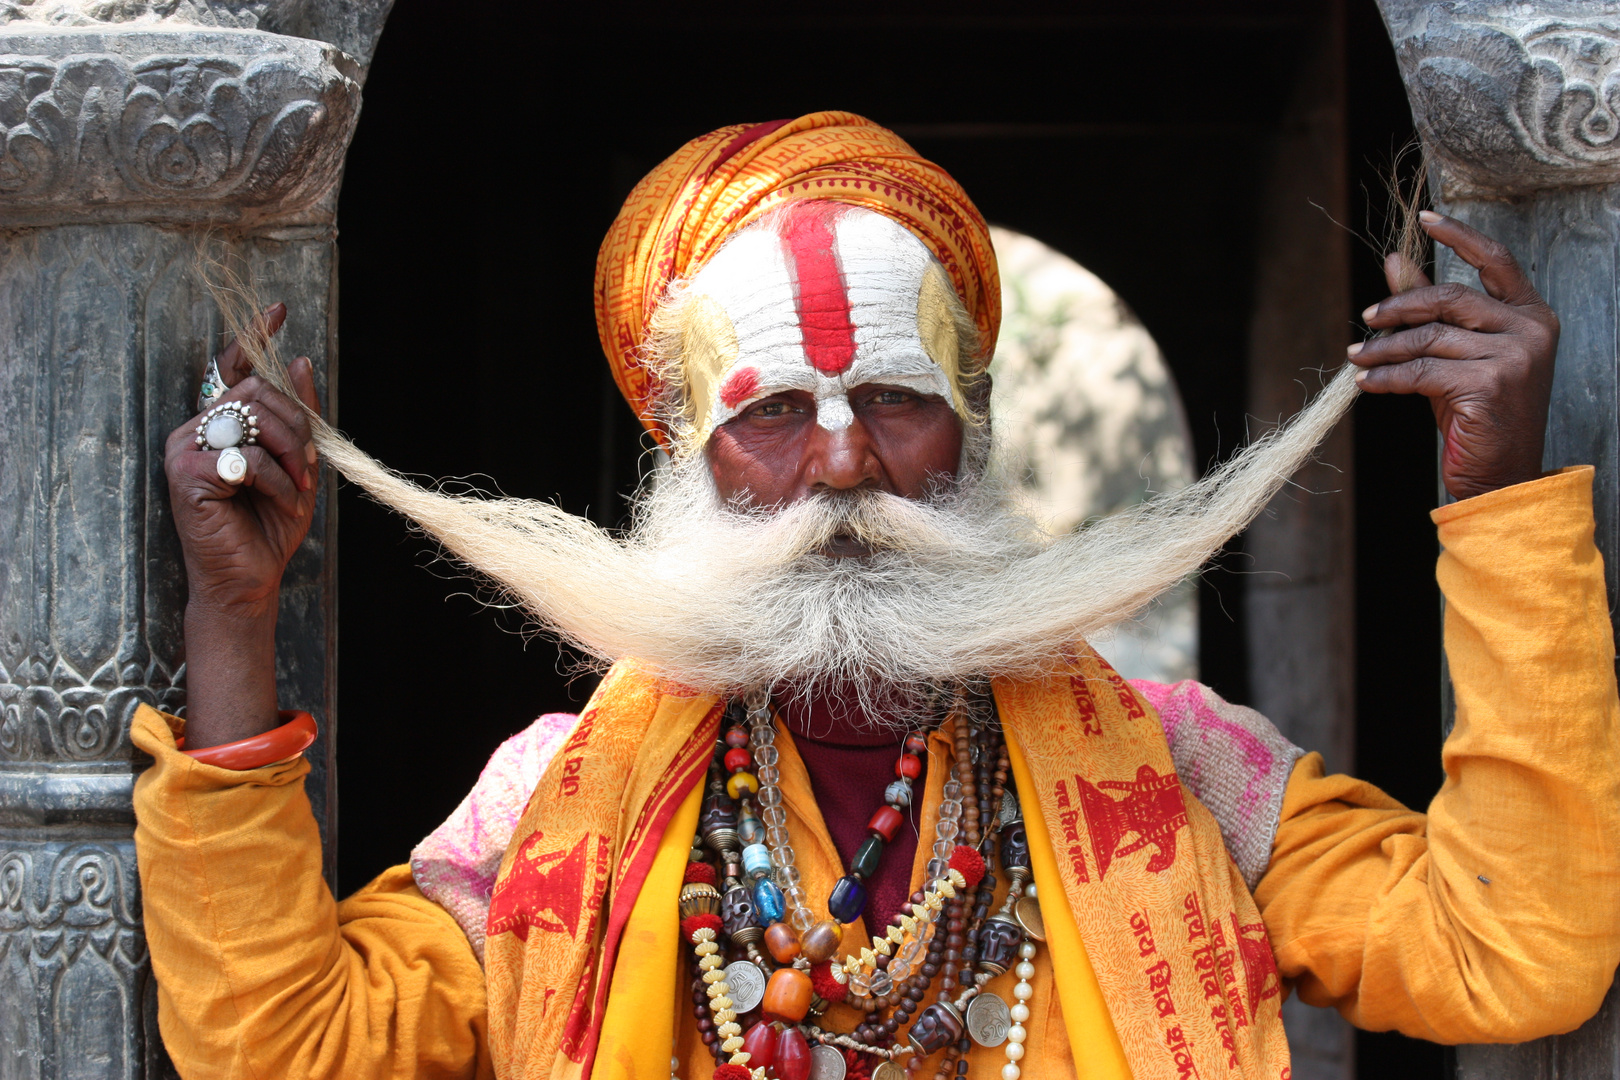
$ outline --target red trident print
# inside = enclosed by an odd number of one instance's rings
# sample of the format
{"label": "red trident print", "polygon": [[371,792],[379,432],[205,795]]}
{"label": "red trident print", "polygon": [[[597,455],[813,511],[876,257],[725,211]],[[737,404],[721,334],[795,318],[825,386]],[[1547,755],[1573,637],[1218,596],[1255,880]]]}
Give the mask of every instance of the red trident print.
{"label": "red trident print", "polygon": [[1280,995],[1280,976],[1264,923],[1239,925],[1234,913],[1231,917],[1244,968],[1250,1019],[1254,1021],[1261,1001]]}
{"label": "red trident print", "polygon": [[[1155,849],[1146,866],[1149,872],[1159,873],[1173,864],[1176,852],[1176,832],[1189,822],[1178,778],[1173,772],[1160,775],[1149,765],[1142,764],[1134,781],[1103,781],[1095,786],[1079,776],[1075,778],[1080,800],[1098,864],[1098,876],[1101,881],[1114,860],[1151,846]],[[1102,789],[1123,791],[1124,795],[1116,799]],[[1128,834],[1135,834],[1135,840],[1124,842]]]}
{"label": "red trident print", "polygon": [[543,835],[537,831],[524,841],[507,874],[495,887],[490,906],[487,933],[490,937],[509,931],[526,943],[530,927],[573,937],[577,935],[585,877],[587,836],[582,836],[571,850],[539,853],[537,849],[544,841]]}

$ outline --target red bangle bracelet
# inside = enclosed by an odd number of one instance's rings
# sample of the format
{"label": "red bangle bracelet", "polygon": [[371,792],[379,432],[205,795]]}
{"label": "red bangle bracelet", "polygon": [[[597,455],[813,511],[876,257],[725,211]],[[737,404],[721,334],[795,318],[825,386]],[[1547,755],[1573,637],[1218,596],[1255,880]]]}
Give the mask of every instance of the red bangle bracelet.
{"label": "red bangle bracelet", "polygon": [[[186,754],[201,762],[234,771],[245,771],[297,757],[316,740],[318,728],[311,715],[301,711],[280,711],[277,716],[284,721],[279,727],[243,740],[195,750],[183,750]],[[183,738],[176,743],[183,748]]]}

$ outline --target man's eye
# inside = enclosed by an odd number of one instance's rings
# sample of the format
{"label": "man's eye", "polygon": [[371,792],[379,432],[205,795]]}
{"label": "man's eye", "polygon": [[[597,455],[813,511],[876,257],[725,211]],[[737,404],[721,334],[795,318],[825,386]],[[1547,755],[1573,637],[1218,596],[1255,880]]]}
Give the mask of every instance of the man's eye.
{"label": "man's eye", "polygon": [[898,405],[907,403],[910,399],[910,395],[899,391],[884,391],[875,396],[875,403],[885,405]]}
{"label": "man's eye", "polygon": [[775,417],[785,415],[788,411],[787,402],[777,401],[763,403],[754,410],[754,415],[762,417]]}

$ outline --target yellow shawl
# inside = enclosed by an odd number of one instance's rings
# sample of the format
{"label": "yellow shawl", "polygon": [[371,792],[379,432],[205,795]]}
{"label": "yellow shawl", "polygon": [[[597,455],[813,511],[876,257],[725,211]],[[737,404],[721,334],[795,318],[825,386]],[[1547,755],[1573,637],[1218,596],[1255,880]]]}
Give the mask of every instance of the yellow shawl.
{"label": "yellow shawl", "polygon": [[[1151,1077],[1284,1076],[1288,1067],[1277,974],[1261,919],[1208,811],[1185,793],[1176,777],[1158,717],[1130,685],[1089,649],[1046,679],[994,683],[1029,833],[1064,1014],[1075,1057],[1098,1065],[1097,1075]],[[516,829],[491,902],[486,951],[491,1052],[499,1074],[514,1077],[658,1076],[668,1069],[676,996],[684,969],[675,902],[723,704],[652,678],[632,664],[619,664],[592,697],[573,736],[551,762]],[[1113,1029],[1095,1021],[1099,994]]]}

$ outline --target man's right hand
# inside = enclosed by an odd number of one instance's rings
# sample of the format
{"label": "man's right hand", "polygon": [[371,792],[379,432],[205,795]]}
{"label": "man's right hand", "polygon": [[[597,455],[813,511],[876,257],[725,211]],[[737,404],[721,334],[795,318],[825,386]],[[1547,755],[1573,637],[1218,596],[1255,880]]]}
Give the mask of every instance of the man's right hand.
{"label": "man's right hand", "polygon": [[[228,390],[219,400],[249,403],[257,417],[257,445],[239,447],[247,462],[246,478],[235,486],[221,479],[216,467],[221,452],[196,447],[198,417],[194,417],[168,436],[165,459],[171,508],[183,549],[189,590],[186,617],[188,709],[187,746],[194,749],[247,737],[274,726],[276,711],[274,684],[274,630],[282,573],[309,529],[317,494],[317,462],[308,419],[298,404],[253,374],[235,341],[218,356],[218,367]],[[288,367],[296,392],[311,409],[319,410],[311,361],[301,356]],[[248,333],[274,334],[285,320],[286,306],[277,303],[255,319]]]}

